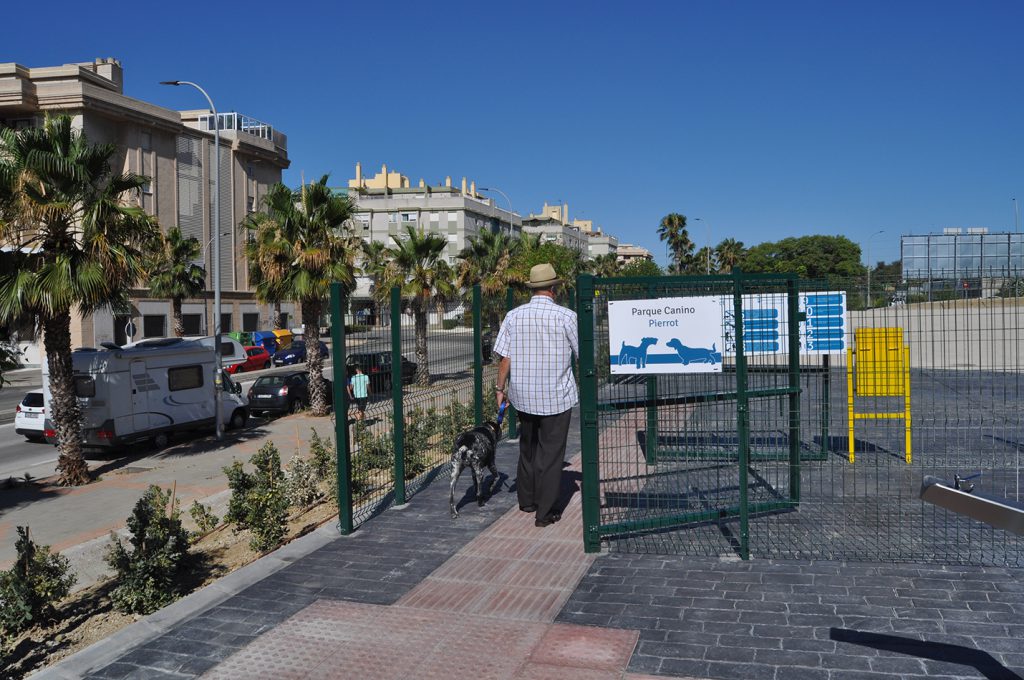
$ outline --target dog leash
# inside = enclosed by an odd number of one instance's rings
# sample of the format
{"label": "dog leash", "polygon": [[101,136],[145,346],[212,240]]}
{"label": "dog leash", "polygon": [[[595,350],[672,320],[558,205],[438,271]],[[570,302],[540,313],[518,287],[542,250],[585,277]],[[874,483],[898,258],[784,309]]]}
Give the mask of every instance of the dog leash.
{"label": "dog leash", "polygon": [[505,412],[508,402],[503,402],[500,406],[498,410],[497,420],[497,424],[500,426],[502,424]]}

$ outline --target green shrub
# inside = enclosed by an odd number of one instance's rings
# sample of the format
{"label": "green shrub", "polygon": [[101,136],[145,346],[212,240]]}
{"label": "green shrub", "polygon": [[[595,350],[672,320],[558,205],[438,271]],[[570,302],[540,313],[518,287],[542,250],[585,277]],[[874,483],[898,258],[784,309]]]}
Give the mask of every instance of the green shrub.
{"label": "green shrub", "polygon": [[234,461],[232,465],[224,468],[232,494],[226,520],[235,523],[239,528],[251,530],[250,548],[259,552],[266,552],[279,546],[285,534],[288,508],[287,485],[281,467],[278,451],[272,442],[268,442],[249,460],[255,470],[252,474],[246,473],[240,461]]}
{"label": "green shrub", "polygon": [[442,322],[442,330],[451,330],[459,327],[461,322],[457,319],[444,319]]}
{"label": "green shrub", "polygon": [[206,534],[213,530],[219,523],[219,518],[213,514],[210,507],[203,504],[196,500],[194,500],[192,505],[189,510],[190,515],[197,525],[197,535]]}
{"label": "green shrub", "polygon": [[152,484],[135,506],[127,522],[132,550],[128,550],[114,533],[106,560],[117,575],[118,586],[110,593],[115,609],[128,613],[150,613],[170,603],[181,594],[180,580],[188,568],[189,537],[180,520],[180,512],[169,491],[165,491]]}
{"label": "green shrub", "polygon": [[312,464],[317,480],[322,482],[327,480],[332,473],[336,474],[336,458],[333,445],[327,440],[320,437],[314,428],[310,442],[310,463]]}
{"label": "green shrub", "polygon": [[71,573],[69,560],[61,555],[51,553],[49,546],[37,546],[30,538],[29,527],[17,526],[18,539],[15,546],[17,556],[14,564],[10,570],[0,572],[0,640],[5,641],[31,626],[45,621],[56,615],[55,605],[68,594],[76,579],[75,575]]}
{"label": "green shrub", "polygon": [[316,472],[315,464],[296,455],[292,457],[288,465],[286,490],[288,502],[292,506],[304,509],[311,507],[316,501],[323,497]]}

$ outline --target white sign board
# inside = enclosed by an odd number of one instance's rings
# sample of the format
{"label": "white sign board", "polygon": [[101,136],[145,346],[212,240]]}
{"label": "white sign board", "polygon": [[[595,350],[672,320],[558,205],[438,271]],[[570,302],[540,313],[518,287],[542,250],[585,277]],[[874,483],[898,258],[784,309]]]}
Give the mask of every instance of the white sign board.
{"label": "white sign board", "polygon": [[703,296],[616,301],[608,302],[610,364],[611,374],[650,374],[722,372],[722,350],[725,340],[721,296]]}

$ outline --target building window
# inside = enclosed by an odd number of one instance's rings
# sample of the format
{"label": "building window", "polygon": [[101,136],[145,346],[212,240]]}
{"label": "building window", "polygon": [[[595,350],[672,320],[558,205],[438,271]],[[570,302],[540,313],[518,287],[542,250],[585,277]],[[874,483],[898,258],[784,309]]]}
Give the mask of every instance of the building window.
{"label": "building window", "polygon": [[282,328],[289,328],[289,314],[286,312],[282,312],[280,316],[280,321]]}
{"label": "building window", "polygon": [[406,222],[416,222],[418,217],[416,213],[401,213],[401,221]]}
{"label": "building window", "polygon": [[247,196],[247,205],[246,207],[247,213],[251,213],[255,212],[255,198],[252,196]]}
{"label": "building window", "polygon": [[242,324],[242,332],[254,332],[259,330],[259,313],[243,313]]}
{"label": "building window", "polygon": [[232,313],[221,313],[221,326],[220,333],[226,333],[231,332],[232,328]]}
{"label": "building window", "polygon": [[140,132],[140,146],[142,150],[147,151],[152,148],[152,137],[151,133],[147,131]]}
{"label": "building window", "polygon": [[166,336],[166,315],[143,315],[143,338],[161,338]]}
{"label": "building window", "polygon": [[439,222],[440,218],[440,216],[439,212],[432,212],[429,214],[429,218],[430,222]]}
{"label": "building window", "polygon": [[399,215],[400,214],[396,213],[392,212],[393,213],[388,213],[388,222],[391,223],[397,223]]}
{"label": "building window", "polygon": [[194,336],[203,335],[202,323],[203,319],[203,314],[183,314],[182,319],[183,327],[185,336]]}
{"label": "building window", "polygon": [[169,391],[178,391],[198,388],[203,386],[203,371],[201,365],[193,365],[189,366],[168,368],[168,387]]}

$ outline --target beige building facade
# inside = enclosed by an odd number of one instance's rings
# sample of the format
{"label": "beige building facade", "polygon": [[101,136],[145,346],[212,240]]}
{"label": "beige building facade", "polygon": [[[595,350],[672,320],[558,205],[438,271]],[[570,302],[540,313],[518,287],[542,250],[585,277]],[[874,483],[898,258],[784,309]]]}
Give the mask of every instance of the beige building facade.
{"label": "beige building facade", "polygon": [[[213,192],[214,121],[208,110],[171,110],[126,96],[123,91],[123,70],[116,59],[98,59],[92,62],[37,68],[12,63],[0,64],[0,126],[17,128],[39,125],[47,114],[68,114],[91,141],[117,144],[116,171],[129,171],[151,177],[151,181],[137,201],[147,212],[155,216],[164,231],[174,226],[203,243],[200,265],[207,271],[207,293],[200,299],[186,301],[183,306],[187,334],[213,333]],[[265,123],[236,112],[220,113],[220,199],[222,331],[268,328],[272,320],[270,307],[256,302],[251,292],[243,249],[245,236],[237,227],[247,214],[257,209],[268,188],[281,180],[281,172],[289,166],[286,136]],[[135,331],[135,340],[172,334],[170,301],[152,298],[144,288],[133,289],[131,309],[103,312],[77,320],[73,327],[72,346],[98,346],[102,341],[125,342],[127,331]],[[178,93],[182,103],[203,99],[192,88]],[[285,312],[296,312],[285,304]]]}

